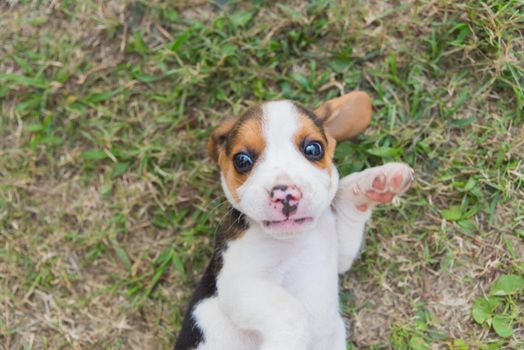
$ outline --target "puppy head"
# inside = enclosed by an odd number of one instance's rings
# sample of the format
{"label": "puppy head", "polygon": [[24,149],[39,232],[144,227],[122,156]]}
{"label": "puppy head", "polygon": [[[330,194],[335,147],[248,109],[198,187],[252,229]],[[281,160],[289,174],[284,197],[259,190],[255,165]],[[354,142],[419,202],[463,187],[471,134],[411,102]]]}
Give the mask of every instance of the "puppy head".
{"label": "puppy head", "polygon": [[209,156],[218,162],[221,170],[221,183],[227,198],[235,208],[243,213],[253,222],[261,226],[264,231],[277,237],[285,237],[314,227],[318,219],[330,205],[337,190],[339,175],[333,163],[333,158],[336,142],[353,137],[365,129],[371,120],[371,104],[369,96],[362,92],[353,92],[341,97],[328,101],[313,113],[296,103],[289,101],[278,101],[268,102],[250,108],[238,119],[227,119],[212,133],[208,145]]}

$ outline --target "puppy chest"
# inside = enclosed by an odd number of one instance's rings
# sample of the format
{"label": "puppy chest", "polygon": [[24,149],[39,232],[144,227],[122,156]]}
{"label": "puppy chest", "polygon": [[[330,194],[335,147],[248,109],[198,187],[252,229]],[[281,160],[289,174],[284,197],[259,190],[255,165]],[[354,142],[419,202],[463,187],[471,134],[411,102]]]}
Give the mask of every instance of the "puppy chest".
{"label": "puppy chest", "polygon": [[281,270],[282,276],[282,286],[291,293],[308,304],[318,303],[330,299],[337,298],[338,281],[337,264],[337,248],[335,236],[328,235],[320,240],[311,242],[307,247],[282,264]]}
{"label": "puppy chest", "polygon": [[230,243],[224,254],[224,263],[219,278],[219,284],[228,283],[241,286],[243,282],[252,278],[262,279],[283,287],[305,303],[312,304],[318,301],[323,301],[336,304],[338,283],[337,262],[337,239],[334,227],[334,219],[326,222],[320,222],[316,230],[303,235],[294,240],[287,240],[281,241],[267,238],[259,239],[261,236],[247,234],[236,241]]}

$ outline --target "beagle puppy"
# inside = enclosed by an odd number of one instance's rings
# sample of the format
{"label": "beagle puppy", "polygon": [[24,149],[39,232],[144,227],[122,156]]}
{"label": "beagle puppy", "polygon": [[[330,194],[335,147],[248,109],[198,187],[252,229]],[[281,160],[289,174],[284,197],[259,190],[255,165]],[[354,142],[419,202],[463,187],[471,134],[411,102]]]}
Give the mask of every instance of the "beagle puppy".
{"label": "beagle puppy", "polygon": [[338,275],[349,270],[362,245],[365,223],[370,219],[372,208],[379,203],[388,203],[408,189],[413,179],[413,170],[404,163],[390,163],[352,174],[341,179],[333,160],[336,142],[354,137],[368,126],[371,119],[371,100],[366,93],[356,91],[327,102],[313,112],[294,102],[285,100],[268,102],[249,108],[240,118],[226,120],[212,133],[208,145],[209,156],[220,166],[222,187],[231,206],[227,219],[217,234],[214,253],[193,296],[174,350],[346,350],[346,334],[345,325],[339,311]]}

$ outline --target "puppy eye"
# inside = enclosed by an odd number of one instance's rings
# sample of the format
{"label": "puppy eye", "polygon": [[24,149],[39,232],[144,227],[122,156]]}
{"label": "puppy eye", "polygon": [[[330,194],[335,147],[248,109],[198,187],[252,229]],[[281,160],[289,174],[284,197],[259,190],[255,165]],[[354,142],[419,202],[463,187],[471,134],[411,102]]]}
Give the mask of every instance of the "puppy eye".
{"label": "puppy eye", "polygon": [[253,158],[249,154],[242,152],[235,154],[235,155],[233,159],[233,163],[236,170],[240,173],[245,173],[249,171],[253,166],[254,162]]}
{"label": "puppy eye", "polygon": [[305,143],[303,147],[303,152],[305,156],[308,160],[315,161],[321,160],[324,154],[323,148],[321,143],[317,141],[311,141],[313,142]]}

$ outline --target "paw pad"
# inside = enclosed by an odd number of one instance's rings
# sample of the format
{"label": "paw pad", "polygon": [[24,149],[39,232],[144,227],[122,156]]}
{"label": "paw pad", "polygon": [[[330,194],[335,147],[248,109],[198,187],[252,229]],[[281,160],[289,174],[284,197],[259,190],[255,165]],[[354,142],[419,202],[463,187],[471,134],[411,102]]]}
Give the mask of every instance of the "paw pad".
{"label": "paw pad", "polygon": [[413,171],[408,165],[401,163],[389,163],[383,166],[373,168],[363,171],[357,179],[352,188],[353,195],[359,198],[356,204],[357,209],[361,211],[367,211],[370,205],[381,203],[391,203],[395,198],[408,190],[413,180]]}

